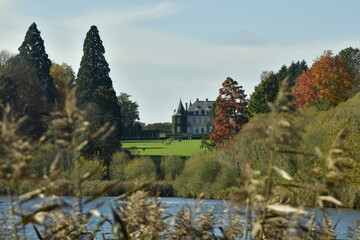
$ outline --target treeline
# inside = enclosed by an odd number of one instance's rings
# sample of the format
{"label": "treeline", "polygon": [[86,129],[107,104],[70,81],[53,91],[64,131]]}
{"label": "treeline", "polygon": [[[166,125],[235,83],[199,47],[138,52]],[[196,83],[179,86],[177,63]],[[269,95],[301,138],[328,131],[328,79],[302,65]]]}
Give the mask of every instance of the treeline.
{"label": "treeline", "polygon": [[292,111],[301,108],[306,108],[312,106],[316,106],[321,109],[328,109],[348,99],[360,90],[360,49],[350,47],[340,51],[335,57],[331,51],[325,51],[323,55],[319,57],[315,60],[313,65],[309,69],[305,61],[292,62],[289,66],[283,65],[278,72],[266,71],[261,74],[260,82],[255,88],[249,99],[247,99],[243,89],[236,81],[229,77],[222,83],[212,116],[214,128],[209,137],[210,141],[204,139],[202,145],[210,149],[214,147],[218,148],[223,148],[230,145],[243,126],[247,123],[249,119],[259,114],[269,113],[271,109],[270,104],[276,101],[280,86],[286,80],[284,87],[288,93],[287,99],[282,100],[289,103],[288,108]]}
{"label": "treeline", "polygon": [[[257,187],[263,197],[266,191],[267,200],[294,205],[311,206],[318,206],[319,199],[330,198],[335,201],[325,203],[329,206],[339,205],[352,208],[360,208],[360,155],[358,144],[360,137],[360,112],[358,108],[360,101],[359,86],[360,60],[360,49],[346,48],[334,57],[329,50],[320,56],[309,69],[305,61],[294,62],[288,67],[284,65],[278,72],[264,72],[261,77],[261,81],[251,96],[247,107],[244,101],[243,93],[236,82],[229,85],[229,78],[223,83],[215,110],[216,115],[214,123],[221,130],[212,134],[222,135],[220,139],[228,144],[214,142],[217,149],[203,154],[194,156],[187,160],[183,171],[175,180],[174,186],[178,196],[187,197],[204,196],[208,198],[245,198],[250,183],[249,178],[262,184]],[[220,110],[233,105],[234,121],[218,120],[224,115]],[[236,125],[236,110],[239,116],[248,117],[249,121]],[[234,108],[242,103],[242,108]]]}
{"label": "treeline", "polygon": [[312,106],[317,106],[326,109],[334,107],[341,102],[345,101],[351,97],[360,90],[360,49],[350,47],[340,51],[335,57],[331,51],[326,51],[314,61],[313,65],[309,69],[305,61],[292,62],[288,68],[285,64],[278,72],[263,72],[260,79],[260,83],[256,86],[254,92],[250,95],[249,110],[251,116],[261,113],[268,113],[270,110],[269,104],[275,102],[279,87],[283,79],[288,78],[288,90],[291,94],[289,101],[295,101],[294,103],[296,108],[304,108]]}
{"label": "treeline", "polygon": [[[76,76],[71,67],[65,63],[61,65],[50,61],[45,49],[44,42],[34,22],[29,28],[21,45],[18,54],[14,55],[10,54],[6,51],[1,51],[0,80],[0,115],[2,115],[7,105],[11,106],[11,115],[16,120],[24,118],[22,125],[19,131],[33,142],[41,141],[53,145],[55,149],[60,141],[67,142],[69,137],[65,135],[54,137],[54,133],[59,134],[61,130],[70,131],[65,125],[52,126],[51,122],[58,117],[67,115],[71,111],[70,107],[78,107],[86,111],[84,122],[87,131],[79,132],[76,142],[80,143],[91,136],[90,141],[83,145],[79,156],[96,157],[102,160],[105,165],[109,166],[112,154],[120,148],[119,142],[122,129],[122,120],[120,104],[113,87],[112,81],[109,75],[110,69],[104,55],[105,51],[96,26],[92,26],[86,35],[83,46],[83,54],[78,72]],[[62,160],[69,162],[61,164],[68,167],[72,166],[74,157],[72,156]],[[75,95],[70,100],[68,92],[76,90]],[[41,165],[45,168],[50,167],[39,162],[34,164]],[[100,133],[97,131],[103,127],[107,128]],[[97,132],[97,136],[92,136]]]}

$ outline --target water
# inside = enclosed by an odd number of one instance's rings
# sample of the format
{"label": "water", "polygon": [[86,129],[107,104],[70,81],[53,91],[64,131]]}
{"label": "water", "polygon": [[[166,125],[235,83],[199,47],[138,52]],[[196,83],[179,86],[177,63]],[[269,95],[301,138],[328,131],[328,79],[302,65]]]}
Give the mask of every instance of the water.
{"label": "water", "polygon": [[[360,211],[357,211],[349,209],[326,209],[327,214],[333,217],[333,223],[337,223],[335,230],[338,239],[347,239],[348,233],[348,229],[353,226],[354,222],[358,219],[360,219]],[[185,206],[193,208],[197,202],[193,199],[177,198],[160,198],[161,206],[165,208],[165,212],[174,215]],[[92,209],[97,209],[104,216],[108,216],[112,219],[111,207],[116,207],[118,203],[114,202],[114,197],[101,197],[90,203],[84,206],[84,211]],[[201,204],[201,209],[208,210],[214,206],[216,209],[216,219],[219,220],[222,212],[226,207],[227,203],[225,201],[215,200],[204,200]],[[7,214],[8,208],[8,198],[5,196],[0,196],[0,218]],[[27,239],[36,239],[34,231],[31,225],[28,224],[26,230]],[[38,204],[42,201],[40,199],[36,199],[24,205],[24,209],[36,208],[36,204]],[[107,222],[102,227],[102,231],[106,233],[112,233],[111,224]],[[73,197],[63,197],[64,200],[71,205],[73,205],[74,199]],[[89,224],[94,226],[102,218],[94,217],[93,221]],[[310,211],[313,209],[308,209],[306,210]]]}

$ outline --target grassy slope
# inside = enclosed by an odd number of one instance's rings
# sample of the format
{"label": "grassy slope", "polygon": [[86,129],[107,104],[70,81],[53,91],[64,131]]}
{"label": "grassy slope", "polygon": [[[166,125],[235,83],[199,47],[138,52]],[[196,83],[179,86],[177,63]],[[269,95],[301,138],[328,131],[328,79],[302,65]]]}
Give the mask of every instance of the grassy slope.
{"label": "grassy slope", "polygon": [[[162,140],[128,140],[126,141],[121,141],[122,147],[124,149],[128,149],[132,147],[136,147],[136,149],[130,151],[136,151],[132,153],[142,155],[146,155],[150,156],[159,155],[164,156],[169,155],[186,156],[190,156],[200,152],[204,151],[204,149],[200,149],[200,144],[201,140],[182,140],[180,143],[178,140],[174,140],[170,145],[166,145],[162,143]],[[166,142],[168,141],[163,141]]]}

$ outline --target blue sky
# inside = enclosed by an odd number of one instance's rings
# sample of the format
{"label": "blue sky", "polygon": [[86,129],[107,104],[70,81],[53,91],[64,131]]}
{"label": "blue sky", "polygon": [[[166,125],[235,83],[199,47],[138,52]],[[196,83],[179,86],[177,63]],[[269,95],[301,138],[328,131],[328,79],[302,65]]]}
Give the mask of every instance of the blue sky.
{"label": "blue sky", "polygon": [[229,76],[239,82],[245,90],[246,94],[250,95],[257,84],[262,71],[278,71],[283,64],[289,65],[291,61],[306,60],[309,65],[326,50],[332,50],[335,54],[340,50],[349,46],[360,47],[360,19],[358,13],[360,1],[356,0],[342,1],[320,0],[284,1],[280,0],[264,1],[235,0],[231,1],[197,0],[166,1],[152,0],[101,0],[64,0],[60,1],[36,0],[0,0],[0,48],[16,53],[24,38],[26,31],[32,22],[36,22],[44,40],[46,49],[50,59],[58,63],[69,63],[77,71],[80,63],[84,38],[91,25],[98,27],[106,52],[105,56],[111,68],[110,75],[117,93],[124,92],[132,95],[132,100],[138,101],[141,121],[148,123],[171,121],[171,116],[178,103],[180,98],[185,102],[208,98],[215,99],[222,82]]}

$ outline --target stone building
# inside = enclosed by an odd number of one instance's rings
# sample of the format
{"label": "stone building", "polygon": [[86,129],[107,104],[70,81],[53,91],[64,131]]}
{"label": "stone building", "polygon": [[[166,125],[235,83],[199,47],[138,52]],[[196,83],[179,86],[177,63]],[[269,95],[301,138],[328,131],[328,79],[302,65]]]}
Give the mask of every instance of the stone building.
{"label": "stone building", "polygon": [[185,109],[184,107],[181,100],[180,100],[179,104],[172,117],[172,134],[177,135],[185,134],[188,135],[195,135],[206,134],[212,131],[214,127],[208,113],[212,110],[215,101],[209,101],[207,98],[205,101],[201,101],[200,102],[198,98],[194,103],[185,104]]}

